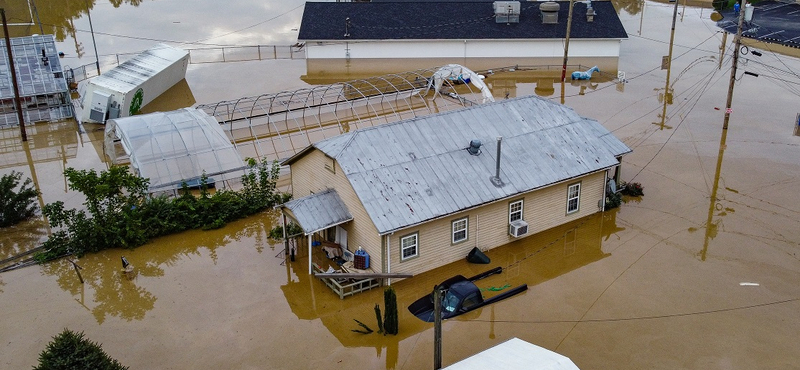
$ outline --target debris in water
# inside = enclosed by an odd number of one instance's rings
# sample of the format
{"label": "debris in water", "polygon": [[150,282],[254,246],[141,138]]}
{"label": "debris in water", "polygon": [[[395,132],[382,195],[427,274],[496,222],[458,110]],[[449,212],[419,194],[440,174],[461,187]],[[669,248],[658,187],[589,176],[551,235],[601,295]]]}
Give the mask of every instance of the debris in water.
{"label": "debris in water", "polygon": [[743,286],[760,286],[760,284],[758,283],[746,282],[742,282],[738,285]]}

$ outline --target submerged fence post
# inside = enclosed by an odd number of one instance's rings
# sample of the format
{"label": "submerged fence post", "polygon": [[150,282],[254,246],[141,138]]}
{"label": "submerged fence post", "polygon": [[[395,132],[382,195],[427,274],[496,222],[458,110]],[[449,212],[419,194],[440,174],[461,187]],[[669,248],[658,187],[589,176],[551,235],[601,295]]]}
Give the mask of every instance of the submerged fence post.
{"label": "submerged fence post", "polygon": [[84,285],[84,281],[80,272],[80,269],[82,269],[77,263],[72,260],[68,260],[73,266],[76,273],[82,285],[83,283]]}

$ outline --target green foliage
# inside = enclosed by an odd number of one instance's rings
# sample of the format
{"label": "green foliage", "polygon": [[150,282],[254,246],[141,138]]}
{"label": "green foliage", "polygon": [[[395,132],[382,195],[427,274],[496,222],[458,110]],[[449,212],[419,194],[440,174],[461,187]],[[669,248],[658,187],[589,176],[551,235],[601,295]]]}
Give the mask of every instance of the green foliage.
{"label": "green foliage", "polygon": [[380,306],[377,303],[374,308],[375,311],[378,328],[378,333],[383,333],[384,330],[383,323]]}
{"label": "green foliage", "polygon": [[83,332],[76,333],[64,328],[64,331],[53,338],[44,351],[39,354],[39,365],[33,370],[83,370],[87,369],[98,370],[125,370],[129,368],[124,366],[116,360],[111,358],[102,350],[102,346],[85,338]]}
{"label": "green foliage", "polygon": [[165,196],[150,197],[147,193],[149,180],[140,178],[128,171],[127,167],[113,167],[98,174],[94,170],[80,171],[69,168],[65,172],[70,188],[86,195],[85,210],[65,209],[63,202],[56,202],[45,206],[43,212],[56,230],[44,244],[44,251],[36,255],[37,261],[45,261],[71,254],[79,255],[115,247],[134,248],[153,238],[190,229],[215,229],[223,227],[229,222],[257,213],[287,198],[284,194],[276,194],[279,167],[277,163],[258,162],[248,158],[249,168],[242,179],[243,189],[239,191],[220,190],[211,194],[207,183],[208,177],[203,173],[200,183],[199,196],[194,196],[184,181],[178,197],[172,198]]}
{"label": "green foliage", "polygon": [[643,196],[643,188],[641,184],[636,182],[632,183],[626,183],[622,182],[620,188],[621,186],[621,191],[623,195],[634,196]]}
{"label": "green foliage", "polygon": [[620,206],[622,202],[622,195],[619,193],[608,193],[605,200],[605,210],[608,210],[616,208]]}
{"label": "green foliage", "polygon": [[[287,223],[287,231],[286,235],[289,237],[303,233],[302,228],[297,224],[293,222]],[[276,226],[270,230],[269,237],[274,240],[283,240],[283,226]]]}
{"label": "green foliage", "polygon": [[[32,180],[28,178],[20,185],[21,173],[13,171],[9,174],[3,175],[0,179],[0,227],[11,226],[34,216],[38,207],[34,201],[39,194],[38,190],[31,186]],[[19,186],[19,191],[14,191],[16,190]]]}
{"label": "green foliage", "polygon": [[384,295],[385,315],[383,324],[384,334],[391,334],[396,335],[399,329],[398,322],[397,300],[395,291],[392,286],[388,286],[384,291]]}

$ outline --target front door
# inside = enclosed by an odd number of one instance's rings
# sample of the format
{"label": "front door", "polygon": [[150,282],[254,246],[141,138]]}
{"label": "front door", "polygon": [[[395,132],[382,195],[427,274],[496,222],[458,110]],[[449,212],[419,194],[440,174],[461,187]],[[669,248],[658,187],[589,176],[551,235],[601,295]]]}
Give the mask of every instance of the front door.
{"label": "front door", "polygon": [[343,228],[339,226],[336,226],[336,238],[335,242],[345,249],[348,249],[347,238],[347,231]]}

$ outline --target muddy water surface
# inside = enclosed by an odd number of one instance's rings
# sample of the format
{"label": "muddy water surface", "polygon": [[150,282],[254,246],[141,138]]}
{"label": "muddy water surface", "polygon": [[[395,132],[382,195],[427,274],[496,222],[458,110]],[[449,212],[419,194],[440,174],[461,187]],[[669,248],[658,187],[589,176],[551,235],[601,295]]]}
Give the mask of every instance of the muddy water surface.
{"label": "muddy water surface", "polygon": [[[620,13],[631,38],[623,42],[619,70],[626,72],[627,83],[566,84],[564,100],[580,114],[597,119],[635,150],[624,158],[622,179],[644,184],[645,197],[627,199],[620,209],[595,215],[488,252],[494,263],[508,270],[479,283],[483,289],[528,283],[528,292],[444,323],[444,365],[448,365],[515,336],[568,356],[582,369],[794,368],[800,351],[794,343],[800,328],[796,313],[800,307],[800,201],[797,196],[800,137],[791,136],[799,99],[796,74],[800,61],[765,49],[761,59],[744,58],[745,69],[761,76],[738,76],[729,130],[721,136],[731,54],[727,51],[718,70],[721,36],[708,18],[709,10],[688,6],[677,26],[671,82],[675,97],[662,116],[666,71],[660,70],[661,56],[667,54],[673,4],[646,2],[633,13]],[[375,290],[341,300],[306,272],[306,255],[286,264],[281,250],[265,238],[274,216],[267,212],[214,231],[195,231],[161,238],[135,250],[106,251],[76,260],[86,284],[80,284],[71,263],[64,261],[0,274],[0,368],[30,368],[49,339],[65,327],[83,332],[131,369],[237,368],[268,369],[345,368],[396,369],[431,368],[433,359],[433,327],[412,317],[404,308],[448,276],[477,274],[485,267],[459,262],[394,284],[401,310],[399,335],[357,334],[354,318],[374,327],[374,304],[382,302],[382,291]],[[290,10],[301,3],[259,3],[263,10],[235,2],[213,11],[179,1],[154,1],[133,5],[97,2],[92,10],[96,31],[185,41],[217,36],[220,43],[288,41],[301,13]],[[61,199],[74,208],[80,206],[81,198],[67,189],[61,172],[66,167],[103,169],[102,127],[68,124],[36,125],[28,148],[14,145],[14,131],[4,131],[0,173],[19,171],[37,178],[44,204]],[[305,60],[192,65],[186,78],[192,97],[200,103],[304,86]],[[0,258],[31,247],[49,232],[42,220],[0,231]],[[513,77],[495,82],[517,96],[536,94],[560,101],[560,85]],[[101,53],[133,52],[150,47],[153,41],[103,35],[97,38]],[[136,268],[132,277],[122,274],[120,256],[125,256]],[[286,12],[273,22],[221,36]],[[91,50],[86,34],[78,31],[76,41]],[[85,18],[75,18],[75,26],[87,24]],[[134,28],[134,18],[149,26]]]}

